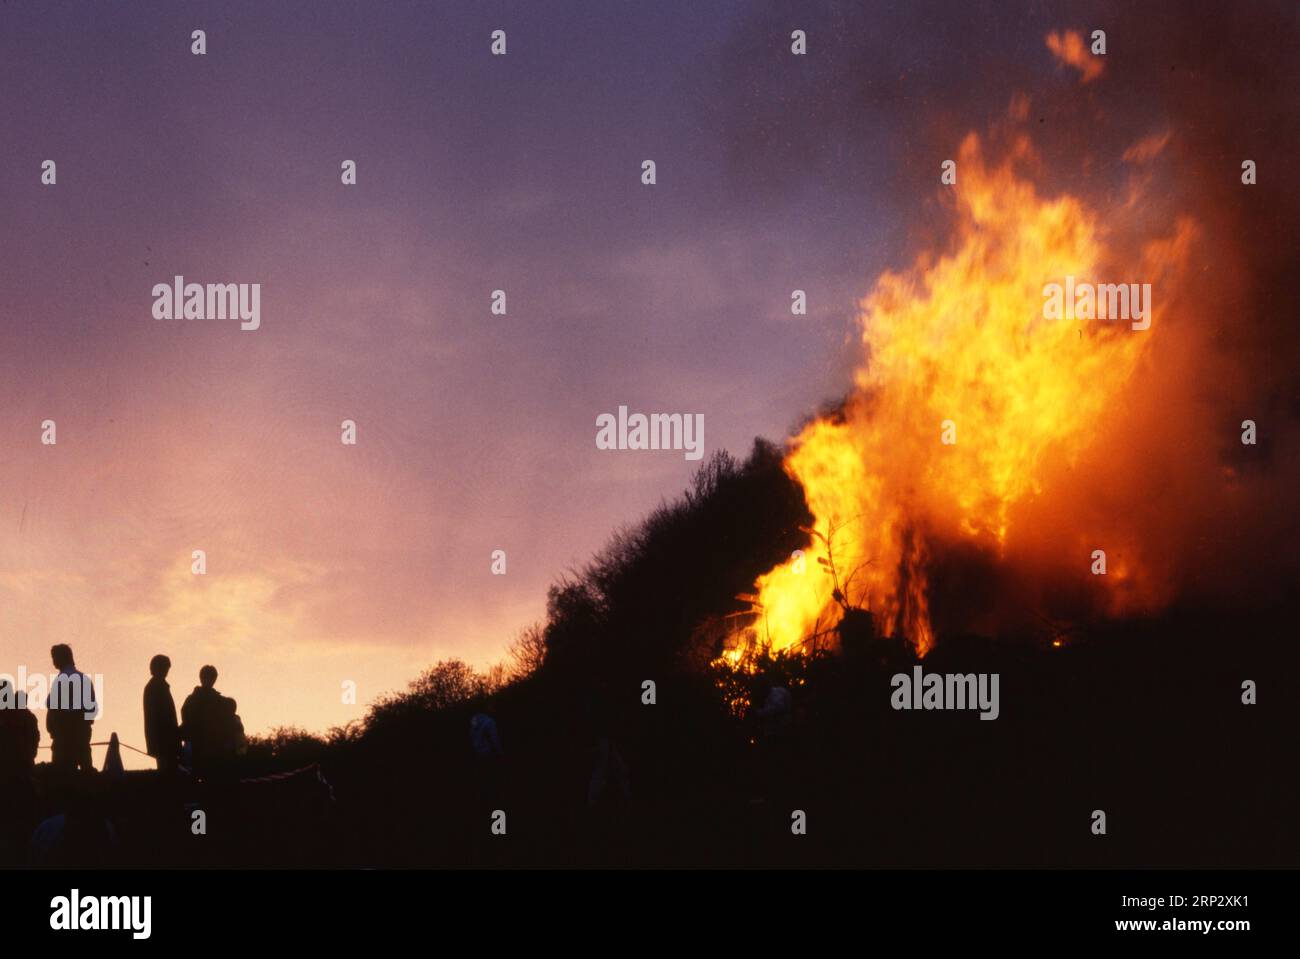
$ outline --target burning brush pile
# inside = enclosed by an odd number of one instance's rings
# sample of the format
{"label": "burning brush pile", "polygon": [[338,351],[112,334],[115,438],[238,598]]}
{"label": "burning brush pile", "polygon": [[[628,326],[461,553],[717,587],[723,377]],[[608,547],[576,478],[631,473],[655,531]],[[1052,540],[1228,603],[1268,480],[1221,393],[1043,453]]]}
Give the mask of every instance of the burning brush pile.
{"label": "burning brush pile", "polygon": [[1270,479],[1250,468],[1258,419],[1269,408],[1242,352],[1227,348],[1224,328],[1255,281],[1235,240],[1208,236],[1205,223],[1225,220],[1222,197],[1243,189],[1239,171],[1224,165],[1222,185],[1193,194],[1177,173],[1189,143],[1160,128],[1116,149],[1102,176],[1090,157],[1083,188],[1048,190],[1038,184],[1049,170],[1028,133],[1029,102],[1020,96],[989,138],[966,135],[956,156],[954,183],[935,184],[946,222],[944,238],[901,271],[884,273],[861,303],[857,321],[859,361],[852,390],[831,412],[812,419],[788,442],[785,469],[802,486],[814,523],[805,530],[807,546],[759,578],[718,663],[744,669],[754,653],[835,648],[846,616],[875,636],[894,638],[922,658],[949,631],[1033,635],[1060,644],[1050,624],[1155,613],[1182,595],[1220,592],[1244,578],[1240,545],[1268,526]]}

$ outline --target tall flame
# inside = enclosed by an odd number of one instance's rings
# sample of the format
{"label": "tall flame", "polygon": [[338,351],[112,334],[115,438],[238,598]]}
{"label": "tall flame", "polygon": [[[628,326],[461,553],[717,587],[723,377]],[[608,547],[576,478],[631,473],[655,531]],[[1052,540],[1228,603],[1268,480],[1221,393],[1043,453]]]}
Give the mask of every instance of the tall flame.
{"label": "tall flame", "polygon": [[[1133,330],[1128,322],[1044,320],[1044,286],[1070,276],[1102,282],[1134,282],[1163,276],[1183,259],[1193,229],[1180,221],[1170,239],[1144,243],[1135,254],[1107,246],[1109,222],[1075,196],[1044,199],[1016,168],[1034,157],[1028,139],[1020,137],[1001,166],[985,165],[979,141],[972,133],[960,146],[953,245],[941,255],[924,254],[904,273],[885,272],[861,305],[860,330],[865,351],[852,394],[838,412],[813,420],[791,443],[785,467],[802,484],[814,522],[812,542],[803,556],[769,571],[757,581],[756,632],[776,650],[793,647],[836,624],[847,606],[869,609],[882,632],[904,635],[922,656],[934,643],[927,572],[932,545],[961,539],[1000,557],[1016,529],[1017,507],[1045,494],[1045,485],[1091,449],[1111,410],[1159,334],[1163,304],[1155,295],[1150,330]],[[1111,583],[1137,575],[1128,563],[1112,572]]]}

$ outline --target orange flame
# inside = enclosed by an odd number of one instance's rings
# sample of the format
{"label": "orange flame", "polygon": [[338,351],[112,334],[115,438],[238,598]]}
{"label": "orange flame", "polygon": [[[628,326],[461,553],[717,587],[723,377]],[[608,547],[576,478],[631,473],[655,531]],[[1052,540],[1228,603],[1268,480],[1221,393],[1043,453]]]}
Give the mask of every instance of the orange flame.
{"label": "orange flame", "polygon": [[[754,633],[776,650],[794,647],[837,624],[846,606],[870,610],[880,631],[905,636],[922,656],[934,643],[927,570],[932,544],[961,539],[1001,558],[1016,527],[1017,507],[1044,495],[1047,484],[1086,454],[1159,332],[1163,303],[1154,294],[1150,330],[1133,330],[1128,322],[1044,319],[1044,287],[1069,275],[1113,283],[1155,279],[1182,262],[1192,228],[1180,222],[1173,238],[1145,244],[1135,256],[1109,247],[1100,215],[1073,195],[1045,200],[1015,168],[1034,156],[1027,138],[1019,138],[1002,166],[985,166],[978,138],[971,134],[960,147],[954,243],[943,256],[921,255],[909,271],[883,274],[861,306],[860,325],[865,357],[855,377],[856,388],[836,415],[815,419],[791,443],[785,467],[802,485],[815,522],[813,540],[805,555],[758,578]],[[1139,574],[1125,568],[1126,590]]]}

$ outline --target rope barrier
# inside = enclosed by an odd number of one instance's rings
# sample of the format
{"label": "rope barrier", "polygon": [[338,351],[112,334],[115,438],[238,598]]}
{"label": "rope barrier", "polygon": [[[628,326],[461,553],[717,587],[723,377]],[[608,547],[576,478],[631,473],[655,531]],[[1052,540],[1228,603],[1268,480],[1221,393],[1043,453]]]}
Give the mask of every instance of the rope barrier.
{"label": "rope barrier", "polygon": [[[292,770],[258,777],[241,778],[237,781],[242,784],[265,783],[280,781],[315,770],[317,780],[329,790],[330,799],[334,800],[334,793],[332,785],[325,779],[318,762]],[[146,756],[151,754],[118,740],[118,746]],[[89,746],[112,746],[111,741],[91,742]],[[52,745],[41,745],[39,749],[52,749]]]}
{"label": "rope barrier", "polygon": [[244,778],[239,780],[240,783],[260,783],[277,781],[289,778],[315,769],[319,770],[319,763],[313,763],[306,766],[294,770],[258,777]]}
{"label": "rope barrier", "polygon": [[[119,746],[128,749],[145,756],[151,756],[146,752],[128,744],[122,743],[119,739]],[[102,742],[92,742],[87,745],[91,746],[108,746],[112,745],[111,741],[104,741]],[[53,749],[52,745],[40,745],[38,749]]]}

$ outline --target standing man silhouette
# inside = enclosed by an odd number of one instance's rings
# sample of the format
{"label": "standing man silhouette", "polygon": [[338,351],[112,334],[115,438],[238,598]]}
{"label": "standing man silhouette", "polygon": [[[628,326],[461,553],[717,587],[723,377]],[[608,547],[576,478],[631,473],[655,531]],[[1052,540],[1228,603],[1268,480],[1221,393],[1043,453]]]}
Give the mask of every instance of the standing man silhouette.
{"label": "standing man silhouette", "polygon": [[488,699],[481,709],[471,716],[469,734],[471,748],[475,757],[478,776],[480,801],[490,808],[498,802],[501,766],[504,755],[495,717],[495,705]]}
{"label": "standing man silhouette", "polygon": [[214,688],[218,674],[215,666],[205,665],[200,669],[200,683],[186,699],[182,707],[181,737],[190,744],[192,752],[192,762],[195,772],[205,777],[211,774],[223,755],[223,727],[224,711],[222,702],[225,698]]}
{"label": "standing man silhouette", "polygon": [[46,727],[52,741],[52,763],[59,768],[86,771],[93,769],[90,747],[93,721],[99,713],[91,678],[76,669],[71,647],[60,643],[51,648],[52,663],[60,671],[51,683],[47,704]]}
{"label": "standing man silhouette", "polygon": [[22,863],[27,841],[37,820],[37,796],[34,780],[34,769],[40,738],[38,722],[35,715],[27,709],[26,691],[16,690],[9,678],[0,678],[0,867],[16,866]]}
{"label": "standing man silhouette", "polygon": [[160,772],[171,773],[176,769],[180,745],[179,730],[175,705],[166,679],[171,665],[170,660],[166,655],[159,654],[150,659],[151,678],[144,689],[143,700],[146,748],[149,755],[155,758]]}

